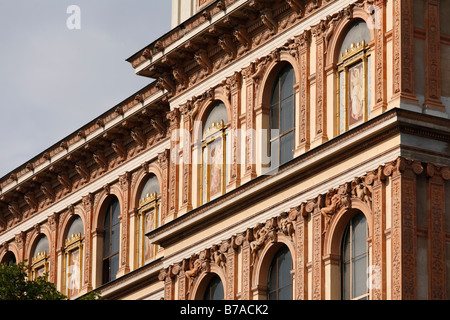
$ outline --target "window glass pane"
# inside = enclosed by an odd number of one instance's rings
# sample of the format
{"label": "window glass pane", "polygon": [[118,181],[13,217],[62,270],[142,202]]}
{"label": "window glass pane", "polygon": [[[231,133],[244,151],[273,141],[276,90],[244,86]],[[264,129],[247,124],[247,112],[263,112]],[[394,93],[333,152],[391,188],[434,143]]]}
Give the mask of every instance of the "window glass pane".
{"label": "window glass pane", "polygon": [[272,106],[270,110],[270,129],[279,129],[279,104],[277,103],[273,105]]}
{"label": "window glass pane", "polygon": [[103,284],[104,284],[110,281],[110,259],[107,259],[103,261]]}
{"label": "window glass pane", "polygon": [[111,253],[111,236],[110,229],[106,229],[104,235],[103,252],[103,256],[104,258],[109,256]]}
{"label": "window glass pane", "polygon": [[343,256],[344,262],[346,262],[350,261],[350,228],[347,228],[347,229],[344,234],[343,249]]}
{"label": "window glass pane", "polygon": [[289,65],[282,70],[280,76],[280,82],[281,94],[280,99],[283,100],[288,97],[293,95],[294,76],[293,67]]}
{"label": "window glass pane", "polygon": [[279,287],[283,287],[288,286],[291,282],[292,277],[290,272],[292,268],[292,261],[290,251],[286,248],[280,255],[278,259],[278,264],[279,264],[278,268],[279,276]]}
{"label": "window glass pane", "polygon": [[279,165],[279,140],[277,139],[270,143],[271,153],[271,169],[277,168]]}
{"label": "window glass pane", "polygon": [[77,216],[72,222],[70,227],[67,233],[67,235],[66,239],[68,239],[74,235],[79,234],[83,235],[84,233],[84,228],[83,223],[81,217]]}
{"label": "window glass pane", "polygon": [[365,44],[369,43],[371,38],[369,29],[365,21],[364,21],[360,19],[358,21],[353,24],[353,25],[348,31],[342,43],[340,52],[339,57],[339,61],[341,58],[341,54],[345,52],[346,49],[350,49],[352,43],[356,43],[364,41],[363,40],[367,43]]}
{"label": "window glass pane", "polygon": [[278,300],[292,300],[292,286],[290,285],[280,289],[278,293]]}
{"label": "window glass pane", "polygon": [[355,298],[362,295],[367,293],[367,260],[365,255],[361,256],[361,257],[354,260],[353,273],[353,298]]}
{"label": "window glass pane", "polygon": [[110,281],[115,280],[116,278],[117,273],[119,268],[119,255],[117,254],[113,256],[112,256],[110,260]]}
{"label": "window glass pane", "polygon": [[211,292],[211,300],[223,300],[224,296],[224,290],[223,285],[219,277],[219,279],[218,283],[215,283],[213,287],[212,285]]}
{"label": "window glass pane", "polygon": [[208,116],[203,125],[203,132],[209,128],[211,127],[213,122],[216,123],[220,122],[222,119],[225,124],[228,122],[228,113],[225,104],[222,102],[218,102],[211,110]]}
{"label": "window glass pane", "polygon": [[159,182],[157,178],[154,174],[151,174],[147,180],[143,188],[140,196],[140,200],[147,197],[147,195],[154,193],[155,193],[159,194],[160,188]]}
{"label": "window glass pane", "polygon": [[354,218],[352,222],[353,228],[353,257],[356,257],[367,252],[367,228],[366,219],[364,215],[363,214],[359,214]]}
{"label": "window glass pane", "polygon": [[279,250],[273,259],[270,266],[267,283],[268,287],[268,299],[271,300],[279,299],[282,300],[292,299],[292,278],[291,274],[292,264],[292,258],[289,249],[285,246]]}
{"label": "window glass pane", "polygon": [[293,159],[294,143],[294,133],[293,131],[281,137],[280,154],[280,165],[281,165]]}
{"label": "window glass pane", "polygon": [[120,223],[119,219],[120,211],[120,205],[118,201],[116,200],[114,200],[112,204],[112,225],[115,225]]}
{"label": "window glass pane", "polygon": [[111,253],[109,254],[113,254],[119,251],[119,246],[120,238],[119,234],[120,230],[119,225],[114,225],[111,229]]}
{"label": "window glass pane", "polygon": [[34,256],[36,256],[41,252],[46,252],[48,255],[49,251],[49,243],[48,238],[44,235],[42,235],[36,246],[33,257]]}
{"label": "window glass pane", "polygon": [[287,98],[281,102],[281,114],[280,129],[280,133],[282,134],[294,128],[294,96],[292,95]]}
{"label": "window glass pane", "polygon": [[219,276],[216,275],[209,283],[205,291],[205,293],[203,299],[206,300],[223,300],[224,298],[224,291],[223,284]]}
{"label": "window glass pane", "polygon": [[350,263],[344,263],[343,268],[343,273],[342,277],[343,277],[342,285],[343,297],[344,300],[349,300],[350,298]]}
{"label": "window glass pane", "polygon": [[272,90],[271,97],[271,104],[272,106],[279,103],[280,97],[279,82],[279,78],[277,78],[274,83]]}

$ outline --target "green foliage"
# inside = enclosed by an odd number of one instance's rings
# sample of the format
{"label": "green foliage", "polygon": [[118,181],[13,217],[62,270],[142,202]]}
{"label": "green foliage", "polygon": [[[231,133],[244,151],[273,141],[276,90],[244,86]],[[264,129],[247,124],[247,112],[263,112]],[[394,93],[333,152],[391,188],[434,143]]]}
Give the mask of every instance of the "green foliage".
{"label": "green foliage", "polygon": [[85,300],[102,300],[101,295],[99,292],[93,291],[79,298],[78,300],[84,301]]}
{"label": "green foliage", "polygon": [[27,275],[27,268],[24,262],[22,262],[17,265],[12,265],[0,264],[0,300],[62,300],[67,298],[57,290],[55,285],[46,280],[47,275],[39,277],[34,281],[28,280]]}
{"label": "green foliage", "polygon": [[27,268],[24,261],[16,265],[12,265],[0,264],[0,300],[63,300],[67,298],[57,290],[55,285],[46,280],[47,275],[37,278],[36,281],[32,281],[27,278]]}
{"label": "green foliage", "polygon": [[[67,300],[67,297],[58,291],[55,284],[47,281],[48,274],[40,277],[33,281],[28,279],[27,272],[27,267],[24,261],[16,265],[12,265],[0,264],[0,300]],[[99,292],[93,291],[83,296],[78,300],[100,300],[101,296]]]}

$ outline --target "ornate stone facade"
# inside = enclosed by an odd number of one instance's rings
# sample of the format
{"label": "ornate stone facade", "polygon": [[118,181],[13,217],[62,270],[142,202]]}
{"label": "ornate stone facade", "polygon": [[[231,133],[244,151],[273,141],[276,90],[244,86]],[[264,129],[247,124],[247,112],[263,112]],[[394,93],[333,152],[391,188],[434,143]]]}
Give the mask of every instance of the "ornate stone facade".
{"label": "ornate stone facade", "polygon": [[[202,299],[211,280],[217,276],[223,286],[223,298],[247,300],[266,299],[272,291],[268,280],[274,258],[282,248],[287,248],[292,260],[290,274],[291,298],[301,300],[342,299],[346,284],[343,278],[343,237],[352,219],[361,214],[367,223],[367,237],[363,243],[367,250],[367,297],[374,300],[395,299],[446,299],[450,297],[450,285],[447,281],[450,209],[450,125],[448,100],[440,94],[447,90],[436,67],[440,65],[449,44],[446,23],[440,23],[440,1],[423,0],[427,24],[422,30],[416,7],[422,0],[291,1],[229,0],[225,1],[197,1],[198,13],[128,59],[136,73],[156,80],[117,106],[0,180],[0,259],[5,262],[12,253],[17,261],[33,261],[39,241],[44,237],[49,241],[46,256],[49,278],[63,292],[67,292],[66,239],[74,219],[79,216],[83,222],[80,289],[79,296],[101,287],[102,295],[111,299]],[[267,134],[272,128],[274,82],[287,65],[292,68],[293,140],[292,159],[275,168],[270,167],[272,138]],[[204,201],[200,191],[209,186],[204,181],[203,124],[218,101],[225,106],[227,116],[222,128],[226,143],[222,194],[210,201]],[[114,198],[119,204],[118,271],[110,281],[105,281],[105,216]],[[360,60],[363,66],[360,98],[365,107],[364,120],[342,131],[340,121],[352,115],[350,108],[355,90],[351,72]],[[352,39],[351,30],[358,22],[367,25],[367,39],[343,49],[346,38]],[[422,69],[414,67],[420,57],[423,62],[426,79],[423,98],[415,83]],[[152,222],[146,225],[140,219],[148,209],[142,201],[142,196],[152,199]],[[347,80],[341,82],[338,67],[342,52],[348,57]],[[155,193],[143,195],[146,183],[154,175],[159,183]],[[155,250],[149,261],[142,262],[143,249],[148,243]],[[425,47],[424,55],[414,46],[421,41]],[[37,267],[30,263],[30,273]]]}

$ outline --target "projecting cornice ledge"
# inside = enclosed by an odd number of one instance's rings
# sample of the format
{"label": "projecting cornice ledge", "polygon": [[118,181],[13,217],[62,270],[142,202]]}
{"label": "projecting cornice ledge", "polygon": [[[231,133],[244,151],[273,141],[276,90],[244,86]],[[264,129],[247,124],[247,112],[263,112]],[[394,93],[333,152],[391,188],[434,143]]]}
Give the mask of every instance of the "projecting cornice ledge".
{"label": "projecting cornice ledge", "polygon": [[[216,199],[200,207],[196,208],[172,221],[146,234],[152,243],[160,245],[165,248],[185,239],[200,230],[206,229],[214,224],[258,203],[284,189],[301,181],[317,174],[330,167],[338,164],[348,159],[349,155],[356,155],[392,138],[398,137],[397,144],[393,144],[391,148],[378,154],[376,159],[360,159],[353,165],[352,171],[374,170],[366,167],[374,161],[385,161],[384,157],[401,156],[405,149],[409,151],[412,148],[420,149],[424,155],[427,151],[422,144],[417,146],[405,145],[401,143],[406,136],[429,139],[438,142],[450,143],[450,120],[395,108],[315,148],[280,167],[277,173],[273,175],[262,175]],[[442,165],[450,165],[450,153],[434,154],[434,161]],[[319,193],[326,192],[328,186],[318,181],[316,186]],[[304,189],[299,193],[307,193]],[[357,174],[364,175],[365,171]]]}

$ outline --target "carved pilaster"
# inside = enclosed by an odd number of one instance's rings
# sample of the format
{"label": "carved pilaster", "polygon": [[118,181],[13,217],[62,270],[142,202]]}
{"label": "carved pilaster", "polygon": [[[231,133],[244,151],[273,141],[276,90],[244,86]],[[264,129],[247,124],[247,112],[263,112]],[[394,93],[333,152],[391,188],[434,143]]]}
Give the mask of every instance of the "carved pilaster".
{"label": "carved pilaster", "polygon": [[445,188],[445,183],[439,168],[431,164],[427,164],[428,186],[428,223],[429,241],[428,256],[430,269],[429,272],[430,277],[429,282],[430,291],[429,299],[436,300],[442,300],[446,299],[446,242],[445,219]]}
{"label": "carved pilaster", "polygon": [[[373,223],[372,258],[372,265],[376,267],[368,277],[374,281],[371,283],[369,289],[372,289],[372,300],[386,300],[386,241],[384,232],[386,228],[386,210],[385,206],[386,200],[386,193],[385,189],[383,168],[379,167],[377,171],[375,172],[373,177],[372,200]],[[369,179],[371,180],[370,174]]]}
{"label": "carved pilaster", "polygon": [[324,299],[324,267],[322,258],[323,254],[323,241],[322,215],[317,205],[312,214],[312,242],[313,240],[312,248],[313,252],[312,253],[312,300],[320,300]]}
{"label": "carved pilaster", "polygon": [[414,94],[414,58],[413,35],[413,9],[412,0],[394,0],[393,3],[393,59],[393,99],[404,99],[416,102],[418,102]]}
{"label": "carved pilaster", "polygon": [[170,301],[175,299],[175,282],[173,278],[172,266],[170,266],[170,267],[161,271],[158,277],[160,281],[164,281],[164,300]]}
{"label": "carved pilaster", "polygon": [[176,218],[178,210],[178,192],[179,170],[179,165],[178,152],[176,152],[180,138],[180,134],[179,130],[180,126],[180,113],[178,109],[175,109],[169,113],[168,113],[167,117],[170,121],[171,143],[171,153],[171,158],[169,162],[169,181],[168,186],[169,190],[168,213],[165,219],[171,220]]}
{"label": "carved pilaster", "polygon": [[93,208],[94,198],[92,194],[88,194],[82,198],[82,204],[85,214],[86,221],[85,222],[85,231],[84,250],[84,261],[83,265],[84,267],[83,282],[82,286],[81,291],[86,293],[92,290],[92,264],[91,260],[92,254],[92,243],[93,239],[92,234],[92,226]]}
{"label": "carved pilaster", "polygon": [[311,36],[310,31],[305,31],[302,35],[295,39],[298,44],[298,59],[301,71],[298,88],[299,100],[296,104],[298,107],[297,115],[298,119],[298,143],[296,151],[297,154],[301,154],[307,152],[310,148],[310,86],[309,82],[310,64],[310,48]]}
{"label": "carved pilaster", "polygon": [[248,229],[245,233],[237,236],[236,241],[237,245],[241,246],[242,264],[242,282],[240,298],[242,300],[252,300],[251,288],[252,280],[252,270],[251,255],[250,242],[252,239],[252,230]]}
{"label": "carved pilaster", "polygon": [[255,127],[255,108],[254,104],[255,100],[254,96],[255,94],[255,84],[253,76],[255,72],[255,66],[253,62],[252,64],[243,71],[243,76],[245,80],[246,100],[246,126],[245,149],[245,170],[244,177],[245,181],[251,180],[256,177],[256,134]]}
{"label": "carved pilaster", "polygon": [[383,1],[377,1],[376,5],[378,9],[374,12],[375,16],[375,20],[374,24],[375,30],[375,86],[375,102],[372,108],[371,114],[373,115],[382,113],[386,110],[387,104],[387,96],[386,79],[387,69],[385,31],[386,33],[386,8]]}
{"label": "carved pilaster", "polygon": [[327,93],[326,82],[325,60],[326,44],[326,37],[327,23],[323,19],[319,24],[312,28],[312,32],[315,36],[316,48],[316,108],[315,131],[315,135],[313,143],[316,145],[320,145],[328,140],[327,135],[327,103],[326,99]]}
{"label": "carved pilaster", "polygon": [[50,250],[49,255],[49,262],[50,266],[49,275],[49,281],[56,284],[57,274],[57,269],[58,265],[56,260],[57,254],[57,248],[56,246],[59,228],[58,229],[59,221],[59,216],[56,212],[48,218],[48,223],[50,230],[50,243],[51,245],[49,249]]}
{"label": "carved pilaster", "polygon": [[227,79],[227,84],[230,88],[231,100],[232,115],[231,124],[231,153],[230,176],[229,187],[234,188],[238,187],[240,184],[240,178],[241,174],[240,167],[240,137],[239,133],[240,125],[239,117],[241,112],[241,75],[238,71],[235,74]]}
{"label": "carved pilaster", "polygon": [[192,210],[192,150],[191,145],[192,123],[192,104],[189,100],[185,105],[181,106],[180,109],[182,115],[183,123],[183,134],[187,135],[185,138],[183,135],[183,161],[182,165],[183,167],[182,188],[181,205],[179,214],[182,214]]}
{"label": "carved pilaster", "polygon": [[161,189],[161,218],[162,224],[164,224],[166,217],[168,213],[168,200],[169,178],[169,170],[170,154],[170,150],[167,149],[163,152],[158,154],[158,164],[160,168],[162,174]]}
{"label": "carved pilaster", "polygon": [[25,247],[26,235],[23,231],[16,235],[15,236],[15,241],[17,245],[18,251],[19,256],[17,257],[18,261],[16,262],[20,262],[24,261],[25,257]]}
{"label": "carved pilaster", "polygon": [[131,175],[128,171],[119,177],[119,185],[121,189],[123,195],[123,199],[120,217],[121,229],[121,240],[120,265],[118,273],[118,276],[122,276],[130,271],[129,262],[129,226],[130,222],[129,213],[130,193]]}
{"label": "carved pilaster", "polygon": [[305,218],[306,214],[305,208],[305,204],[303,204],[298,208],[291,209],[290,215],[290,219],[294,221],[295,234],[296,258],[294,266],[295,270],[295,282],[296,286],[295,291],[295,299],[300,300],[308,300],[308,280],[307,282],[308,275],[306,265],[308,258],[308,231],[307,226],[308,224]]}
{"label": "carved pilaster", "polygon": [[425,69],[426,75],[426,86],[425,103],[424,101],[425,108],[436,108],[442,110],[445,108],[441,101],[441,75],[440,68],[441,70],[440,38],[440,0],[427,0],[425,9],[426,13],[426,18],[425,20],[427,24],[425,28],[426,32],[426,51],[425,55],[426,61],[426,65]]}
{"label": "carved pilaster", "polygon": [[226,262],[226,269],[225,267],[227,282],[227,289],[225,297],[226,300],[236,300],[237,289],[238,285],[237,281],[238,279],[238,264],[237,260],[238,254],[237,249],[236,251],[237,246],[235,242],[235,235],[228,241],[224,241],[220,248],[221,252],[225,252]]}
{"label": "carved pilaster", "polygon": [[417,300],[417,265],[416,260],[417,254],[416,219],[416,174],[420,174],[423,170],[422,166],[417,162],[409,163],[403,158],[399,158],[394,164],[390,164],[385,168],[384,173],[388,175],[392,172],[391,185],[392,192],[391,197],[392,207],[391,211],[392,219],[391,236],[392,258],[391,287],[393,300]]}
{"label": "carved pilaster", "polygon": [[186,268],[188,264],[187,260],[185,259],[179,264],[173,267],[173,274],[177,276],[178,290],[178,300],[187,300],[188,297],[186,279]]}

